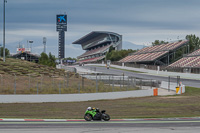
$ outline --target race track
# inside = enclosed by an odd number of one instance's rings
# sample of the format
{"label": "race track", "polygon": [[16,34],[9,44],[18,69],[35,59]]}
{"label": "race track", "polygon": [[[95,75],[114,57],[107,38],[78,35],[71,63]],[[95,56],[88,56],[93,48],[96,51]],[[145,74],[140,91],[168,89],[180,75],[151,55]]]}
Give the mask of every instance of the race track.
{"label": "race track", "polygon": [[97,121],[87,122],[83,121],[69,122],[46,122],[34,121],[18,122],[16,121],[0,122],[0,132],[5,133],[13,133],[11,132],[20,133],[35,133],[33,132],[42,133],[46,132],[51,133],[83,133],[90,133],[94,132],[101,133],[125,133],[123,132],[130,133],[136,132],[149,133],[167,133],[171,132],[176,133],[182,132],[180,133],[195,132],[199,132],[200,126],[200,119],[194,118],[196,119],[176,119],[156,120],[157,119],[151,120],[152,119],[146,120],[141,120],[115,121],[111,121],[107,122],[103,121]]}
{"label": "race track", "polygon": [[[94,66],[96,67],[96,71],[99,72],[103,72],[101,73],[107,74],[122,75],[123,72],[125,76],[131,76],[139,78],[148,79],[152,79],[160,81],[168,81],[168,77],[157,76],[145,74],[146,73],[139,73],[122,70],[116,69],[109,68],[111,69],[107,69],[104,67],[100,67]],[[189,79],[185,79],[181,78],[181,81],[184,85],[194,87],[198,87],[199,89],[200,85],[200,81],[199,80]],[[83,68],[91,70],[91,69],[95,67],[93,66],[84,66]],[[171,78],[171,80],[176,81],[176,79],[175,78]]]}

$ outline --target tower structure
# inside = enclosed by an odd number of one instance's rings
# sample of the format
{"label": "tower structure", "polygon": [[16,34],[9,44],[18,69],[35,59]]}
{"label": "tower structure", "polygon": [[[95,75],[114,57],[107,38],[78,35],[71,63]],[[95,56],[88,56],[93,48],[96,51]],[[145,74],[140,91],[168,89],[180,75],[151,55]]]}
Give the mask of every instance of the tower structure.
{"label": "tower structure", "polygon": [[43,37],[43,39],[44,51],[42,52],[46,53],[46,37]]}
{"label": "tower structure", "polygon": [[57,22],[56,30],[57,30],[59,34],[58,35],[58,58],[60,59],[65,58],[65,31],[67,31],[67,14],[60,14],[56,16]]}

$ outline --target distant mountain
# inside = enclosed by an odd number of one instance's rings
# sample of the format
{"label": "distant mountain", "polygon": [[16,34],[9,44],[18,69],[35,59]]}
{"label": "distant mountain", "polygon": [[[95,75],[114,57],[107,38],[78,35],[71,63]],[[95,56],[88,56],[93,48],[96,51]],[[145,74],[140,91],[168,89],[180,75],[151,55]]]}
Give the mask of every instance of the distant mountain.
{"label": "distant mountain", "polygon": [[130,49],[137,50],[138,49],[142,49],[143,47],[143,45],[138,45],[127,41],[123,41],[122,44],[122,49],[127,49],[125,50]]}

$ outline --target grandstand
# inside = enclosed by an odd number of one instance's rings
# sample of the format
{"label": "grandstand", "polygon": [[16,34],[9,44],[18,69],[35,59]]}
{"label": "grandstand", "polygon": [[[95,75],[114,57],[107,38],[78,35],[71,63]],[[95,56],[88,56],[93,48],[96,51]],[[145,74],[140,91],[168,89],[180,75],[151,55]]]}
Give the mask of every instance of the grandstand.
{"label": "grandstand", "polygon": [[199,49],[195,51],[190,54],[189,54],[185,57],[184,57],[179,60],[175,62],[168,66],[170,67],[174,67],[178,68],[176,67],[183,68],[199,68],[200,66],[200,49]]}
{"label": "grandstand", "polygon": [[120,60],[119,62],[124,63],[131,63],[140,64],[157,65],[166,65],[170,64],[170,57],[175,57],[175,51],[181,48],[182,47],[186,46],[188,43],[188,41],[186,40],[179,40],[181,41],[177,41],[165,44],[158,45],[150,47],[146,47]]}
{"label": "grandstand", "polygon": [[111,32],[99,31],[94,31],[86,35],[78,40],[72,43],[75,44],[79,44],[81,45],[83,50],[86,50],[86,52],[81,55],[77,57],[79,59],[79,63],[85,63],[96,62],[101,60],[104,59],[106,54],[111,46],[112,46],[116,49],[114,50],[121,50],[122,48],[122,36],[116,33]]}

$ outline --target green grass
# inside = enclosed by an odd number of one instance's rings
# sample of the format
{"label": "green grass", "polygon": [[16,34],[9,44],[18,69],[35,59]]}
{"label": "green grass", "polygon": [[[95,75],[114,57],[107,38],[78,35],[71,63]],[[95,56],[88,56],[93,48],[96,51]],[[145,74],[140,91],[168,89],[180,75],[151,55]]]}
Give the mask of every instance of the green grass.
{"label": "green grass", "polygon": [[110,116],[114,119],[123,118],[156,118],[179,117],[200,117],[200,103],[199,105],[200,97],[200,88],[186,87],[186,93],[182,95],[172,96],[145,97],[139,98],[131,98],[112,100],[86,101],[88,102],[76,102],[54,103],[18,103],[4,104],[0,104],[0,118],[55,118],[66,119],[75,118],[73,119],[79,118],[83,118],[85,110],[88,106],[97,107],[101,109],[105,109]]}
{"label": "green grass", "polygon": [[182,95],[185,96],[200,96],[200,88],[198,88],[186,86],[186,93]]}

